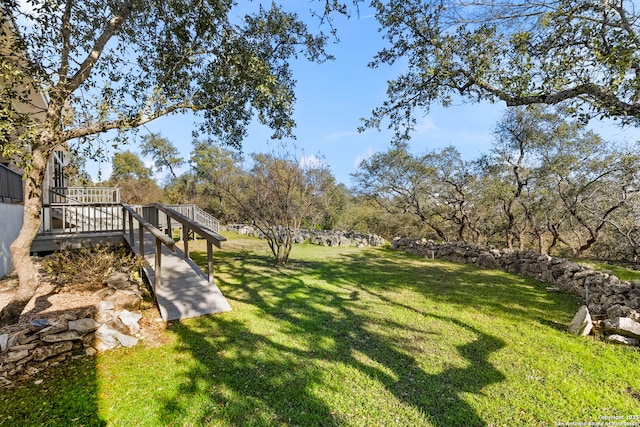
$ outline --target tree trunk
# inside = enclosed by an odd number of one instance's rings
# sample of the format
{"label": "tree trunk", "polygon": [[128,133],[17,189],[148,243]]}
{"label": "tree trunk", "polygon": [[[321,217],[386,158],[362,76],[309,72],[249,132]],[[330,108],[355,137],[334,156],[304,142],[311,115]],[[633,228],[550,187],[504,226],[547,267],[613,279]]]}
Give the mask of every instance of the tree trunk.
{"label": "tree trunk", "polygon": [[19,287],[11,300],[0,312],[0,326],[17,323],[22,312],[37,290],[40,284],[41,278],[37,267],[33,262],[30,255],[31,245],[37,234],[41,223],[41,217],[42,201],[41,196],[47,157],[40,151],[35,148],[32,152],[32,162],[31,167],[27,172],[24,182],[24,208],[23,225],[17,238],[10,246],[14,267],[19,277]]}

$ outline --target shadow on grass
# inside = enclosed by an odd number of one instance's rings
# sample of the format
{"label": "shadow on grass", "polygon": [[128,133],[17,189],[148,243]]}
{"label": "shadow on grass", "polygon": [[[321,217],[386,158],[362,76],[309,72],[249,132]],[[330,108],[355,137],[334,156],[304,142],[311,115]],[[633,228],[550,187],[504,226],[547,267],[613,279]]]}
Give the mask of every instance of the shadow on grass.
{"label": "shadow on grass", "polygon": [[[489,361],[491,354],[506,346],[504,341],[455,316],[446,316],[428,310],[413,301],[397,301],[389,296],[394,287],[414,289],[432,300],[458,304],[468,309],[486,312],[499,311],[517,316],[530,316],[531,310],[517,307],[521,302],[542,313],[554,309],[536,288],[527,283],[500,283],[491,273],[462,267],[454,272],[442,272],[442,267],[420,267],[375,255],[350,255],[338,260],[299,262],[292,268],[273,270],[269,257],[229,252],[217,256],[230,267],[228,273],[218,276],[217,283],[228,299],[257,309],[261,318],[273,323],[275,331],[224,316],[207,316],[174,325],[173,330],[180,338],[181,350],[192,352],[198,367],[187,371],[182,386],[176,396],[164,404],[163,419],[174,419],[189,409],[190,397],[207,390],[208,397],[198,410],[202,425],[225,420],[232,425],[270,425],[282,423],[298,425],[342,425],[348,422],[344,411],[336,411],[335,403],[322,396],[318,389],[330,389],[340,382],[350,380],[327,375],[327,365],[341,365],[356,371],[381,385],[387,393],[435,426],[482,426],[487,424],[464,397],[463,393],[481,394],[484,387],[503,381],[506,377]],[[421,325],[431,322],[443,323],[455,333],[469,337],[455,346],[457,363],[444,363],[442,369],[430,371],[425,364],[425,355],[418,357],[396,337],[385,331],[415,329],[415,334],[427,335]],[[409,323],[372,315],[362,303],[364,298],[405,310],[415,317]],[[301,276],[320,282],[327,286],[303,283]],[[436,353],[432,363],[443,363]],[[482,284],[491,278],[491,287]],[[500,294],[504,291],[505,301],[501,301]]]}
{"label": "shadow on grass", "polygon": [[[88,358],[84,357],[78,360],[64,360],[60,365],[43,370],[31,377],[14,377],[12,387],[0,388],[0,426],[48,426],[65,427],[74,425],[89,427],[107,426],[106,422],[100,417],[98,403],[99,388],[97,366],[95,357]],[[84,354],[81,342],[73,350],[73,354]],[[54,318],[63,312],[48,312],[43,317]],[[25,371],[29,370],[28,366]]]}

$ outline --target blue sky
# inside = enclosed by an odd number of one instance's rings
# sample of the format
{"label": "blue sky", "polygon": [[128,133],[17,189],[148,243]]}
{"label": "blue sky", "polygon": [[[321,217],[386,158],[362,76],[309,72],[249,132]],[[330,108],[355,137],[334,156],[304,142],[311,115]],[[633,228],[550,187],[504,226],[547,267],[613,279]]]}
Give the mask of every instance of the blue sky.
{"label": "blue sky", "polygon": [[[339,32],[340,44],[329,45],[329,50],[337,59],[317,65],[301,59],[291,63],[297,80],[296,93],[297,98],[295,115],[297,140],[287,142],[295,146],[298,154],[307,158],[320,157],[328,164],[338,182],[352,186],[350,175],[355,171],[360,160],[374,153],[388,149],[391,134],[386,131],[367,130],[364,134],[356,132],[361,118],[368,117],[372,109],[384,102],[387,81],[402,71],[401,66],[370,69],[367,64],[384,44],[375,19],[363,9],[360,18],[337,19],[335,24]],[[491,131],[506,107],[504,103],[459,104],[445,108],[434,105],[429,113],[421,116],[410,144],[412,151],[419,153],[454,144],[465,159],[472,159],[489,150],[493,139]],[[192,147],[192,116],[172,116],[159,119],[146,126],[140,133],[155,132],[170,140],[179,150],[184,158],[188,160]],[[269,129],[256,124],[250,127],[248,136],[243,145],[243,152],[248,153],[269,151]],[[640,131],[636,128],[622,130],[614,125],[596,125],[602,135],[609,139],[640,140]],[[88,169],[95,180],[99,169],[103,180],[110,176],[110,164],[89,162]],[[137,141],[133,140],[125,149],[138,152]],[[309,26],[317,25],[313,20]]]}

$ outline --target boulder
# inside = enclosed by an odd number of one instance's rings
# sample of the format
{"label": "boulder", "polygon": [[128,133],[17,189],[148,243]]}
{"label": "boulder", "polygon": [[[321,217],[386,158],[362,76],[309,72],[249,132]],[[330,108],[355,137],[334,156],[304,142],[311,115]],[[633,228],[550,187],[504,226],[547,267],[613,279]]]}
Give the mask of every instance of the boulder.
{"label": "boulder", "polygon": [[624,317],[618,317],[614,319],[606,319],[603,323],[603,330],[611,334],[616,334],[637,339],[640,338],[640,323],[635,321],[630,318]]}
{"label": "boulder", "polygon": [[[100,311],[104,311],[113,310],[115,306],[114,302],[110,300],[104,300],[106,301],[101,301],[99,304],[99,309]],[[111,294],[110,292],[109,297]]]}
{"label": "boulder", "polygon": [[117,290],[117,291],[106,299],[113,303],[113,310],[116,311],[126,310],[131,311],[139,311],[142,300],[142,297],[135,293],[127,291],[121,290]]}
{"label": "boulder", "polygon": [[587,306],[581,306],[568,327],[568,331],[574,335],[585,336],[589,335],[593,327],[593,323]]}
{"label": "boulder", "polygon": [[489,269],[496,269],[498,266],[495,258],[491,253],[485,252],[484,253],[480,253],[475,263],[478,267]]}
{"label": "boulder", "polygon": [[104,351],[116,348],[119,344],[119,342],[115,336],[113,330],[105,325],[103,325],[95,331],[95,338],[93,346],[97,351]]}
{"label": "boulder", "polygon": [[619,317],[630,317],[634,310],[629,307],[620,304],[616,304],[609,307],[606,311],[608,318],[613,319]]}
{"label": "boulder", "polygon": [[121,290],[131,287],[131,284],[129,280],[129,274],[121,272],[117,272],[112,275],[108,278],[107,278],[105,282],[106,286],[112,289]]}

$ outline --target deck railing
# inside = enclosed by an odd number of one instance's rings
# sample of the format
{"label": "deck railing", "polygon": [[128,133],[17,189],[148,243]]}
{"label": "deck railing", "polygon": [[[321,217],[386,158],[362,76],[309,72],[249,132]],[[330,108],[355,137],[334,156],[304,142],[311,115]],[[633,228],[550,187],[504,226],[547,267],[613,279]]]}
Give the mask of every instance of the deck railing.
{"label": "deck railing", "polygon": [[52,204],[43,206],[42,221],[40,233],[57,233],[66,234],[94,232],[113,232],[122,231],[124,227],[122,205],[117,203],[107,204],[105,203],[93,205],[83,204],[59,203],[61,204]]}
{"label": "deck railing", "polygon": [[7,203],[14,203],[22,201],[24,196],[23,193],[23,187],[22,176],[8,168],[4,165],[0,163],[0,202]]}
{"label": "deck railing", "polygon": [[227,239],[221,235],[198,223],[170,207],[166,205],[156,203],[145,208],[155,209],[160,212],[166,215],[168,226],[168,230],[172,230],[172,220],[180,223],[183,231],[183,241],[185,258],[190,258],[189,253],[189,233],[197,234],[207,241],[208,278],[210,283],[214,283],[213,250],[213,245],[221,249],[221,243]]}
{"label": "deck railing", "polygon": [[208,228],[215,233],[220,233],[220,221],[207,212],[200,208],[194,204],[178,204],[174,205],[162,205],[172,209],[190,219]]}
{"label": "deck railing", "polygon": [[120,189],[112,187],[54,187],[49,190],[49,203],[90,204],[105,204],[120,203]]}
{"label": "deck railing", "polygon": [[134,244],[134,220],[137,221],[139,253],[144,259],[145,248],[144,250],[144,230],[150,231],[155,240],[154,291],[161,286],[162,277],[161,273],[162,259],[162,245],[166,246],[173,252],[175,252],[175,243],[172,238],[163,234],[163,232],[140,216],[131,206],[122,205],[122,212],[123,218],[127,218],[124,222],[123,234],[127,233],[127,223],[128,225],[129,241],[132,248]]}

